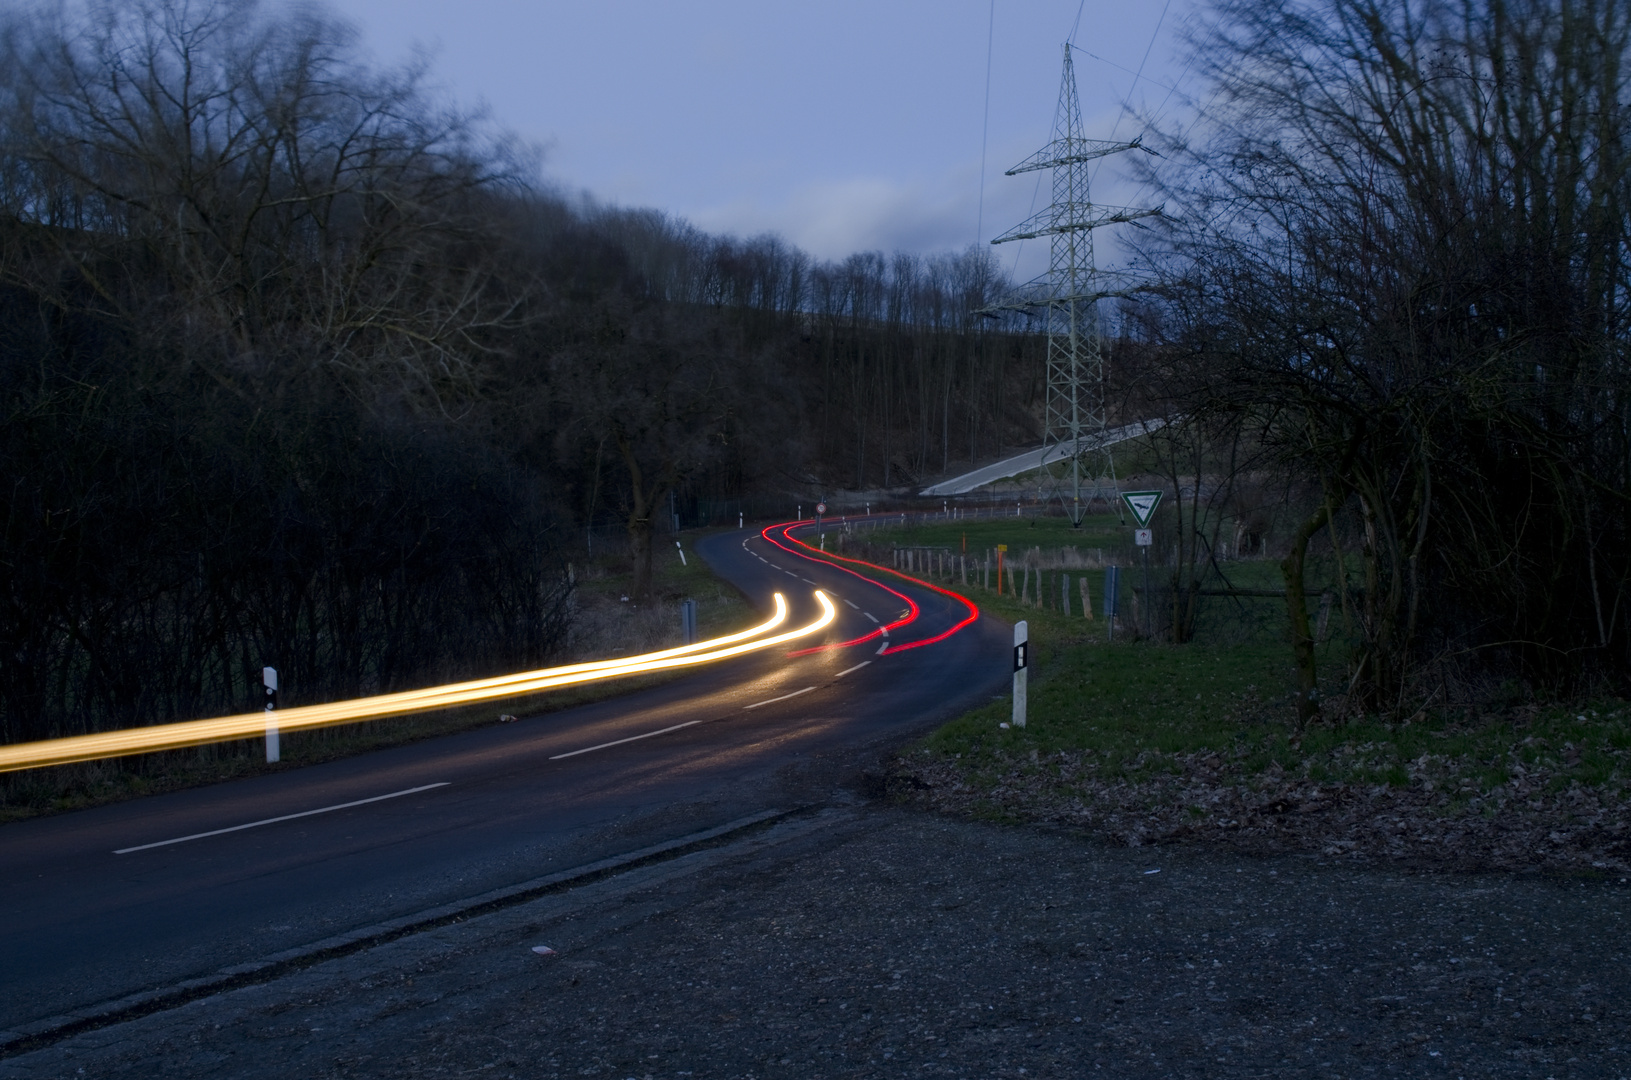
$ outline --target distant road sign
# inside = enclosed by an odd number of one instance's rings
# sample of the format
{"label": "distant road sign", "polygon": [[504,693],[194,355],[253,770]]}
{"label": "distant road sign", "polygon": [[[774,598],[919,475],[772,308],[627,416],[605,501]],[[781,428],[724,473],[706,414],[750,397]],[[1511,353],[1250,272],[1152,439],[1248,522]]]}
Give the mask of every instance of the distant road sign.
{"label": "distant road sign", "polygon": [[816,513],[819,515],[824,515],[827,510],[826,504],[823,502],[816,505]]}
{"label": "distant road sign", "polygon": [[1125,492],[1120,495],[1140,527],[1147,527],[1162,496],[1162,491],[1141,491],[1139,492]]}
{"label": "distant road sign", "polygon": [[1146,547],[1153,545],[1153,533],[1151,529],[1142,528],[1135,530],[1135,546]]}

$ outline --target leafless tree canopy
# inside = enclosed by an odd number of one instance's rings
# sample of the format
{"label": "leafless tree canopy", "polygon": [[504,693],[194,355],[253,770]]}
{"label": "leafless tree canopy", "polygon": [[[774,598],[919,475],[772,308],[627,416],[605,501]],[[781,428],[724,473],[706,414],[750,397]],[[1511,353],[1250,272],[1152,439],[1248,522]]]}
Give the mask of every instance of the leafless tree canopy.
{"label": "leafless tree canopy", "polygon": [[1631,10],[1618,3],[1384,0],[1220,2],[1194,44],[1214,86],[1198,141],[1171,138],[1170,194],[1187,207],[1167,243],[1173,282],[1164,322],[1174,348],[1191,358],[1191,407],[1251,428],[1318,486],[1284,569],[1307,713],[1315,674],[1303,606],[1301,561],[1309,539],[1327,528],[1347,549],[1357,586],[1344,595],[1359,641],[1349,670],[1355,694],[1370,707],[1399,707],[1421,662],[1450,658],[1557,685],[1626,670],[1628,557],[1627,256]]}

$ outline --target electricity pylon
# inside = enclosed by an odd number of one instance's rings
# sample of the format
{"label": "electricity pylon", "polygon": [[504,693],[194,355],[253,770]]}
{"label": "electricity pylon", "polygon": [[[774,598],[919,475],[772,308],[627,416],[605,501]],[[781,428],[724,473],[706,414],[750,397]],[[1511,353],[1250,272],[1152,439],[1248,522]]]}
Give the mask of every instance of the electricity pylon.
{"label": "electricity pylon", "polygon": [[[1074,526],[1080,527],[1084,514],[1084,459],[1091,458],[1091,489],[1086,501],[1102,498],[1116,506],[1119,494],[1106,431],[1103,348],[1097,306],[1102,298],[1128,295],[1133,289],[1096,271],[1092,233],[1098,227],[1159,215],[1162,210],[1093,205],[1089,194],[1090,162],[1105,156],[1143,147],[1140,140],[1113,142],[1084,139],[1070,46],[1067,42],[1052,141],[1004,175],[1012,176],[1043,169],[1052,169],[1052,204],[990,243],[997,244],[1048,236],[1050,244],[1050,271],[1000,308],[1046,314],[1047,343],[1046,462],[1069,460],[1070,514]],[[1044,474],[1053,480],[1053,492],[1063,499],[1065,477],[1053,474],[1049,465]]]}

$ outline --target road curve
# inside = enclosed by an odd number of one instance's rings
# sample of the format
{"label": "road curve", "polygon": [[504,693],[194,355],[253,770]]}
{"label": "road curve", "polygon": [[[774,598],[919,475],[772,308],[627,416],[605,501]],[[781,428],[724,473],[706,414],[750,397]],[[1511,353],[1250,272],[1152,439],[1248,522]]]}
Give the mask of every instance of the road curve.
{"label": "road curve", "polygon": [[729,660],[654,688],[607,701],[319,765],[0,827],[0,1033],[287,950],[822,794],[859,753],[899,740],[1002,691],[1008,678],[1007,628],[982,618],[945,637],[970,616],[967,603],[923,583],[812,557],[782,528],[715,534],[696,546],[709,565],[767,611],[774,591],[786,593],[795,623],[815,615],[815,586],[837,601],[840,617],[810,646]]}

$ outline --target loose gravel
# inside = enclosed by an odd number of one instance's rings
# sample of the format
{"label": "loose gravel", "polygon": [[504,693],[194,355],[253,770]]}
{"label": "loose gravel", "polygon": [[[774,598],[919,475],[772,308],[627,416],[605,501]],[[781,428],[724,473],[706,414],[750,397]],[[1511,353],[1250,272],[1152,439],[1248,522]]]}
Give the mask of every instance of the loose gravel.
{"label": "loose gravel", "polygon": [[0,1062],[0,1078],[41,1077],[903,1077],[1623,1077],[1631,1075],[1631,969],[1627,965],[1631,891],[1623,880],[1516,874],[1419,873],[1310,856],[1254,856],[1213,848],[1120,848],[1067,831],[994,825],[876,804],[803,817],[744,841],[409,939]]}

